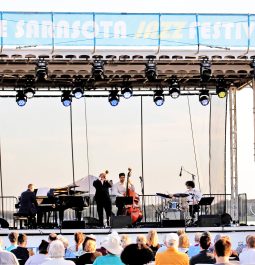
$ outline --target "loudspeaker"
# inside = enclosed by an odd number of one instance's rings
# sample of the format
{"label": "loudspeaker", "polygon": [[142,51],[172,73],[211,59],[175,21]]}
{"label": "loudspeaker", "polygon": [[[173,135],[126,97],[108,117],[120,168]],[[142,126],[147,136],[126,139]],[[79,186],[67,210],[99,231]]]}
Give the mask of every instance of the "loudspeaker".
{"label": "loudspeaker", "polygon": [[222,226],[230,226],[231,224],[232,219],[231,215],[227,213],[223,213],[221,216],[221,222]]}
{"label": "loudspeaker", "polygon": [[132,223],[131,216],[126,216],[122,215],[124,216],[112,216],[111,219],[111,227],[114,228],[118,228],[131,227],[132,225]]}
{"label": "loudspeaker", "polygon": [[185,220],[181,219],[182,220],[173,220],[163,219],[162,222],[162,227],[185,227]]}
{"label": "loudspeaker", "polygon": [[0,218],[0,227],[3,228],[9,228],[9,223],[5,220],[6,219]]}
{"label": "loudspeaker", "polygon": [[60,228],[65,229],[85,229],[85,221],[69,220],[67,221],[63,221],[62,223],[62,227]]}
{"label": "loudspeaker", "polygon": [[221,226],[221,216],[219,215],[200,215],[198,218],[198,226],[203,227],[214,227]]}

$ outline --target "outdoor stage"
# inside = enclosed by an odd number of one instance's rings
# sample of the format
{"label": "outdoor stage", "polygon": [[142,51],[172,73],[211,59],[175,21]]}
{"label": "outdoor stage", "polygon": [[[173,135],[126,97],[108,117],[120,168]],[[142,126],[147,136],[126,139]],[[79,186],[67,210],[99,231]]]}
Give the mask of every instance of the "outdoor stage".
{"label": "outdoor stage", "polygon": [[96,235],[97,241],[97,246],[99,247],[102,241],[105,236],[113,231],[116,231],[120,234],[128,234],[131,238],[134,243],[138,234],[146,234],[152,229],[156,229],[159,237],[159,241],[162,245],[164,237],[167,233],[174,233],[180,229],[184,229],[189,236],[191,245],[194,243],[194,236],[196,232],[210,231],[213,239],[216,234],[221,234],[228,235],[231,239],[234,250],[240,242],[245,242],[245,237],[250,234],[255,234],[255,226],[234,226],[230,227],[183,227],[153,228],[149,227],[137,228],[114,228],[116,229],[109,228],[101,229],[97,228],[87,229],[32,229],[29,230],[25,229],[16,230],[8,229],[0,229],[0,237],[3,242],[3,246],[8,246],[9,244],[8,237],[7,237],[10,231],[17,231],[20,233],[25,233],[28,237],[28,247],[35,248],[39,245],[42,239],[47,240],[49,234],[52,233],[61,234],[66,237],[69,241],[69,245],[72,245],[74,240],[73,238],[73,234],[78,231],[82,231],[85,235],[92,234]]}

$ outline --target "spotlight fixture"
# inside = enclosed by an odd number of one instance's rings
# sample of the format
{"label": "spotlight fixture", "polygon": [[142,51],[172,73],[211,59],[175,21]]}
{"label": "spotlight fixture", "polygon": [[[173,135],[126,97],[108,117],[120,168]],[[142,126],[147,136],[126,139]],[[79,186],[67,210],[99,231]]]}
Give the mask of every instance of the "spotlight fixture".
{"label": "spotlight fixture", "polygon": [[125,99],[129,99],[133,94],[133,90],[130,82],[124,82],[122,87],[121,92],[122,94]]}
{"label": "spotlight fixture", "polygon": [[16,97],[16,101],[18,105],[18,106],[22,107],[26,105],[27,100],[27,96],[25,95],[23,90],[19,90],[17,93]]}
{"label": "spotlight fixture", "polygon": [[208,105],[210,101],[209,91],[205,89],[203,90],[201,90],[199,95],[199,99],[200,103],[204,106]]}
{"label": "spotlight fixture", "polygon": [[201,62],[200,67],[200,77],[202,82],[206,82],[209,81],[212,75],[211,67],[211,63],[209,62],[208,58],[206,58]]}
{"label": "spotlight fixture", "polygon": [[97,59],[93,62],[92,71],[92,75],[95,80],[100,80],[104,79],[104,63],[101,59]]}
{"label": "spotlight fixture", "polygon": [[61,98],[61,100],[62,104],[66,107],[70,106],[72,101],[72,98],[70,94],[70,91],[66,90],[67,91],[63,91]]}
{"label": "spotlight fixture", "polygon": [[33,98],[35,93],[33,86],[34,88],[34,80],[33,78],[29,78],[26,80],[24,93],[28,99]]}
{"label": "spotlight fixture", "polygon": [[48,74],[48,70],[47,63],[43,58],[41,58],[36,62],[36,66],[35,70],[37,79],[41,80],[46,79],[47,79]]}
{"label": "spotlight fixture", "polygon": [[178,80],[176,76],[173,76],[171,82],[170,86],[169,87],[169,93],[172,98],[178,98],[180,94],[180,85]]}
{"label": "spotlight fixture", "polygon": [[226,82],[224,78],[219,78],[217,81],[216,88],[216,92],[219,98],[223,98],[226,97],[227,93],[227,89]]}
{"label": "spotlight fixture", "polygon": [[83,83],[81,79],[79,78],[78,78],[74,80],[73,84],[74,88],[73,87],[72,93],[76,99],[80,99],[83,95],[84,91],[83,87]]}
{"label": "spotlight fixture", "polygon": [[162,106],[164,103],[164,99],[163,90],[161,89],[157,90],[156,90],[153,97],[154,103],[158,106]]}
{"label": "spotlight fixture", "polygon": [[112,90],[109,95],[108,100],[112,107],[113,106],[117,106],[119,102],[119,99],[118,90]]}
{"label": "spotlight fixture", "polygon": [[253,70],[252,71],[253,78],[255,78],[255,59],[253,59],[250,64],[250,66]]}
{"label": "spotlight fixture", "polygon": [[154,81],[156,78],[157,77],[156,64],[153,59],[148,59],[150,60],[146,63],[145,68],[145,75],[149,82],[150,81]]}

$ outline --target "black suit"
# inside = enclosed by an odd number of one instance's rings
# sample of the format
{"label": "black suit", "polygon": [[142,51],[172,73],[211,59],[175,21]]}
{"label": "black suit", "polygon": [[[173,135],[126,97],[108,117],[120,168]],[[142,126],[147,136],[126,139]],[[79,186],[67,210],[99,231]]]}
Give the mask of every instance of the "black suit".
{"label": "black suit", "polygon": [[192,257],[191,257],[190,261],[190,265],[193,265],[201,263],[202,264],[215,264],[215,259],[212,253],[211,253],[207,250],[203,250],[201,251],[200,252],[200,253]]}
{"label": "black suit", "polygon": [[93,186],[95,187],[96,191],[95,196],[95,200],[97,205],[97,209],[99,220],[100,226],[103,226],[103,209],[105,209],[107,220],[107,225],[111,224],[110,223],[110,218],[112,210],[112,205],[109,193],[109,187],[110,189],[112,185],[106,180],[103,181],[103,185],[99,179],[93,182]]}
{"label": "black suit", "polygon": [[26,215],[29,217],[29,225],[35,226],[35,216],[37,212],[37,205],[36,196],[34,192],[28,189],[21,194],[20,199],[20,205],[18,213]]}

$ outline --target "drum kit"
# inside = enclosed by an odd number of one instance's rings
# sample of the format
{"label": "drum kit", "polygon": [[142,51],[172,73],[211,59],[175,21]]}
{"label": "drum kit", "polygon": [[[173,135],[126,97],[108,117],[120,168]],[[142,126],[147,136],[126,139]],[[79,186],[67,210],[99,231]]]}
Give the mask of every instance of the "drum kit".
{"label": "drum kit", "polygon": [[161,193],[156,193],[156,195],[160,197],[162,200],[162,205],[163,205],[161,209],[157,211],[158,215],[158,220],[162,222],[162,219],[186,219],[188,215],[188,211],[189,207],[187,200],[188,195],[190,194],[184,193],[167,194]]}

